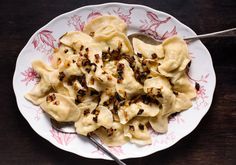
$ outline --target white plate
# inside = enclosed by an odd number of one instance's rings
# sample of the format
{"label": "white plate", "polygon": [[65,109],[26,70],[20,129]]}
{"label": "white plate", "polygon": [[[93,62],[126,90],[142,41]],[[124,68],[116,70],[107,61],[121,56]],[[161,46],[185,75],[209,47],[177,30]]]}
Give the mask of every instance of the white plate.
{"label": "white plate", "polygon": [[[13,85],[19,109],[32,128],[42,137],[46,139],[57,147],[84,157],[91,158],[111,159],[88,142],[85,137],[60,133],[54,130],[51,126],[47,116],[42,111],[39,107],[33,105],[22,97],[25,93],[32,89],[37,81],[37,74],[31,69],[31,62],[37,59],[41,59],[46,62],[49,62],[53,48],[57,47],[59,37],[66,32],[76,30],[81,30],[86,22],[97,16],[104,14],[118,15],[129,25],[128,33],[139,31],[150,34],[159,39],[163,39],[172,35],[177,34],[181,36],[197,35],[191,29],[181,23],[174,17],[166,13],[155,10],[145,6],[130,4],[112,3],[98,5],[86,6],[64,14],[57,17],[37,31],[30,39],[19,55],[17,61],[13,81]],[[198,125],[200,121],[209,109],[212,101],[216,80],[211,57],[205,46],[200,41],[196,41],[188,45],[192,61],[189,76],[190,80],[194,83],[196,82],[200,84],[200,90],[198,91],[197,98],[194,102],[192,108],[178,115],[170,120],[168,132],[162,135],[151,132],[153,142],[152,145],[141,147],[129,143],[119,147],[107,148],[121,159],[142,157],[167,148],[171,146],[188,134]]]}

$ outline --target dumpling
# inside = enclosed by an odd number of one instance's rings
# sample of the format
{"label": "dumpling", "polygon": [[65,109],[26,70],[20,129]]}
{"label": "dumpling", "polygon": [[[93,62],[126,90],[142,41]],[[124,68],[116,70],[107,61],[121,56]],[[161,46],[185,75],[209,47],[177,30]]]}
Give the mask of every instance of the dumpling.
{"label": "dumpling", "polygon": [[120,146],[128,142],[129,140],[129,138],[125,136],[124,135],[124,125],[118,122],[113,122],[111,128],[107,129],[103,127],[101,127],[94,132],[100,139],[100,140],[108,146]]}
{"label": "dumpling", "polygon": [[158,75],[158,76],[148,79],[147,78],[144,82],[144,89],[145,93],[148,93],[153,95],[158,93],[155,93],[159,91],[155,91],[155,89],[159,90],[157,89],[162,90],[164,88],[171,89],[171,86],[167,78],[163,76]]}
{"label": "dumpling", "polygon": [[174,114],[176,112],[180,112],[184,110],[188,109],[192,107],[192,103],[190,99],[184,94],[182,93],[178,93],[178,95],[176,97],[174,107],[174,112],[175,110]]}
{"label": "dumpling", "polygon": [[[101,38],[94,38],[100,46],[99,47],[101,48],[102,52],[106,52],[110,54],[111,56],[124,54],[132,56],[133,54],[133,49],[131,44],[129,40],[126,35],[120,32],[116,32],[109,38],[105,38],[99,37]],[[113,58],[115,59],[114,56]]]}
{"label": "dumpling", "polygon": [[175,76],[176,77],[171,78],[171,82],[173,85],[173,90],[178,92],[183,93],[190,99],[192,99],[196,97],[196,90],[191,83],[188,78],[186,74],[187,73],[181,72],[179,73]]}
{"label": "dumpling", "polygon": [[78,31],[73,31],[75,32],[68,32],[61,37],[60,40],[61,43],[67,46],[76,49],[74,50],[79,49],[81,51],[86,48],[85,47],[85,46],[92,42],[93,42],[93,38],[90,36],[82,32]]}
{"label": "dumpling", "polygon": [[118,112],[119,117],[120,119],[120,123],[125,124],[132,119],[137,116],[152,116],[150,117],[156,116],[159,112],[159,105],[153,103],[147,104],[142,103],[144,102],[136,102],[138,103],[133,103],[130,105],[125,105],[121,107],[120,108]]}
{"label": "dumpling", "polygon": [[46,98],[40,105],[41,108],[51,116],[51,117],[57,121],[63,122],[67,122],[76,121],[79,119],[81,113],[77,106],[74,103],[73,98],[62,95],[58,93],[50,93]]}
{"label": "dumpling", "polygon": [[[108,44],[108,48],[110,48],[110,49],[111,54],[113,50],[118,51],[119,51],[120,54],[133,55],[133,49],[130,42],[125,34],[118,32],[113,36],[113,37],[107,40],[106,41],[107,46]],[[101,41],[103,40],[98,40]]]}
{"label": "dumpling", "polygon": [[172,96],[172,103],[174,104],[170,104],[169,101],[166,101],[166,103],[163,103],[163,107],[162,108],[158,114],[158,115],[149,119],[149,122],[151,126],[156,132],[163,133],[167,132],[168,128],[168,117],[172,114],[177,113],[175,112],[180,112],[184,110],[188,109],[192,106],[192,102],[191,101],[185,94],[179,93],[177,93],[179,94],[175,97]]}
{"label": "dumpling", "polygon": [[33,69],[40,75],[40,79],[39,83],[34,86],[34,87],[30,92],[25,95],[25,98],[33,103],[33,104],[38,105],[42,102],[44,98],[49,92],[52,88],[50,78],[51,80],[51,75],[54,71],[53,68],[52,68],[45,64],[41,61],[37,60],[38,61],[34,61],[32,64]]}
{"label": "dumpling", "polygon": [[164,42],[162,44],[164,51],[164,59],[160,61],[160,65],[158,68],[159,72],[163,75],[169,77],[173,77],[177,72],[182,71],[186,68],[187,64],[190,62],[190,58],[188,54],[188,50],[187,45],[184,40],[176,36],[175,36],[164,40]]}
{"label": "dumpling", "polygon": [[87,136],[87,134],[96,130],[97,129],[102,126],[108,129],[111,128],[113,121],[113,117],[111,112],[107,107],[103,106],[99,106],[94,109],[89,108],[89,109],[84,108],[84,111],[83,111],[81,116],[78,121],[75,122],[76,132],[82,135]]}
{"label": "dumpling", "polygon": [[98,32],[97,35],[113,35],[113,32],[117,32],[116,31],[124,33],[126,32],[127,25],[123,20],[116,16],[106,15],[104,15],[96,18],[87,23],[84,28],[83,31],[88,34],[94,35],[96,38],[96,31]]}
{"label": "dumpling", "polygon": [[53,52],[51,63],[53,68],[57,69],[60,66],[64,64],[65,59],[66,59],[70,56],[74,54],[74,52],[70,47],[63,45],[62,44],[59,48],[55,48],[54,50],[54,54]]}
{"label": "dumpling", "polygon": [[162,44],[158,45],[155,45],[147,44],[140,40],[136,38],[133,38],[133,45],[134,51],[137,56],[141,58],[143,57],[145,59],[153,59],[157,60],[157,58],[163,58],[164,56],[164,52]]}
{"label": "dumpling", "polygon": [[126,60],[122,59],[123,60],[120,60],[117,66],[118,77],[117,79],[116,90],[118,94],[124,98],[132,98],[132,96],[141,94],[143,93],[143,89],[142,85],[138,82],[136,80],[134,76],[134,72],[133,71],[130,67],[128,62]]}
{"label": "dumpling", "polygon": [[80,59],[79,55],[73,55],[68,57],[64,60],[63,65],[61,65],[58,69],[59,73],[63,74],[63,77],[61,77],[61,81],[65,78],[67,81],[70,76],[78,76],[83,74],[83,73],[80,67],[78,67],[77,61],[80,61]]}
{"label": "dumpling", "polygon": [[149,119],[149,122],[151,126],[155,131],[159,133],[163,133],[167,132],[168,128],[168,115],[164,115],[163,112],[165,112],[161,110],[159,114],[156,116]]}
{"label": "dumpling", "polygon": [[130,142],[135,143],[139,145],[144,145],[151,144],[152,142],[152,140],[150,134],[146,125],[148,121],[147,119],[139,117],[137,117],[135,118],[126,124],[124,129],[125,135],[126,136],[130,138]]}

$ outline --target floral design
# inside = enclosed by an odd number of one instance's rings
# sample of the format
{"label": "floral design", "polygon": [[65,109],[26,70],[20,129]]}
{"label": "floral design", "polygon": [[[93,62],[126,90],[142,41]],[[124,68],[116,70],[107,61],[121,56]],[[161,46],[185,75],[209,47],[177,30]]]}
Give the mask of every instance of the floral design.
{"label": "floral design", "polygon": [[148,19],[147,21],[147,19],[141,20],[139,21],[143,24],[140,27],[140,32],[144,33],[145,34],[153,36],[156,39],[161,40],[166,37],[169,37],[171,34],[176,33],[176,28],[175,28],[170,32],[166,31],[168,32],[164,33],[164,35],[160,36],[157,32],[158,27],[162,24],[166,23],[172,18],[168,17],[166,19],[162,20],[160,20],[158,16],[155,13],[147,11],[146,14],[146,15]]}
{"label": "floral design", "polygon": [[204,84],[208,83],[209,73],[208,73],[204,75],[200,75],[202,76],[198,79],[195,79],[190,76],[188,72],[187,74],[188,78],[194,83],[199,86],[199,89],[197,91],[197,97],[195,101],[195,105],[194,103],[195,108],[199,110],[208,105],[208,102],[205,100],[209,97],[205,94],[207,93],[206,90],[205,86],[201,84],[206,83]]}
{"label": "floral design", "polygon": [[[131,8],[127,11],[120,10],[122,9],[120,7],[115,10],[115,9],[112,10],[114,14],[118,15],[121,19],[129,25],[130,23],[131,25],[131,17],[132,11],[134,8],[133,7]],[[111,14],[110,11],[109,14]]]}
{"label": "floral design", "polygon": [[39,121],[40,120],[43,113],[44,113],[40,107],[35,107],[24,105],[23,105],[26,109],[32,111],[33,110],[35,114],[34,117],[35,121]]}
{"label": "floral design", "polygon": [[92,11],[87,17],[87,21],[89,21],[99,16],[103,16],[102,15],[100,12],[96,11]]}
{"label": "floral design", "polygon": [[[109,145],[107,149],[111,152],[117,156],[123,155],[124,153],[122,147],[123,146],[109,147]],[[97,154],[103,156],[104,156],[104,152],[100,150],[101,149],[97,147],[96,150],[95,150],[90,153]],[[101,143],[103,144],[102,140]]]}
{"label": "floral design", "polygon": [[177,124],[183,124],[185,121],[181,114],[182,113],[178,113],[178,114],[172,117],[171,117],[169,121],[171,122],[175,122]]}
{"label": "floral design", "polygon": [[95,150],[90,153],[95,154],[102,156],[106,155],[103,153],[105,152],[102,152],[97,146],[96,150]]}
{"label": "floral design", "polygon": [[24,78],[20,81],[25,82],[26,87],[27,86],[29,82],[35,82],[35,84],[39,82],[40,78],[40,77],[36,71],[31,67],[30,67],[23,72],[21,72],[21,74]]}
{"label": "floral design", "polygon": [[176,35],[177,34],[176,27],[175,25],[174,28],[170,31],[171,32],[167,31],[162,35],[161,40],[163,40],[172,36]]}
{"label": "floral design", "polygon": [[200,86],[199,90],[197,92],[197,98],[195,103],[196,109],[200,110],[202,107],[206,107],[208,104],[209,103],[205,100],[209,97],[206,95],[206,90],[204,86],[202,86],[204,85]]}
{"label": "floral design", "polygon": [[[175,133],[173,132],[169,132],[169,131],[165,134],[163,135],[159,134],[154,131],[151,133],[151,134],[153,142],[152,141],[152,146],[168,145],[169,144],[175,141],[176,137]],[[158,135],[160,136],[157,136]]]}
{"label": "floral design", "polygon": [[69,134],[63,133],[58,131],[53,128],[52,129],[51,127],[50,132],[52,136],[59,144],[63,145],[67,145],[77,136],[74,134]]}
{"label": "floral design", "polygon": [[34,117],[36,121],[39,121],[41,117],[42,113],[43,115],[43,110],[40,108],[39,107],[36,111],[36,113],[35,117]]}
{"label": "floral design", "polygon": [[82,31],[84,27],[85,23],[86,22],[81,20],[81,16],[77,15],[73,15],[68,21],[68,25],[71,26],[72,26],[76,29],[74,30],[81,31]]}
{"label": "floral design", "polygon": [[56,40],[53,36],[52,33],[52,31],[47,30],[43,30],[39,32],[35,37],[32,42],[34,49],[35,49],[40,52],[46,55],[50,55],[51,54],[53,49],[55,48],[55,44]]}
{"label": "floral design", "polygon": [[123,150],[121,146],[116,146],[118,147],[110,147],[108,148],[109,150],[110,151],[116,155],[119,156],[119,155],[123,155],[124,154]]}

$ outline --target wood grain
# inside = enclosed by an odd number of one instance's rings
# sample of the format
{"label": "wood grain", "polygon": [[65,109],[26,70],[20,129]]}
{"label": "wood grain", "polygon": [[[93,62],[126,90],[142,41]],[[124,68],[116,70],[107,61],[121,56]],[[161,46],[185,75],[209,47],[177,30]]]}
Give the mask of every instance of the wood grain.
{"label": "wood grain", "polygon": [[[0,164],[40,164],[87,164],[106,165],[115,164],[114,162],[102,160],[94,160],[85,158],[60,150],[39,136],[32,130],[27,122],[20,113],[17,107],[12,87],[12,79],[16,60],[19,53],[30,37],[34,32],[55,17],[63,13],[85,5],[106,2],[105,0],[92,0],[88,1],[84,0],[70,0],[72,1],[60,0],[53,1],[45,0],[9,0],[5,1],[0,1],[0,32],[1,36],[0,49],[0,74],[1,86],[0,90],[1,96],[0,103],[1,107],[0,124],[1,133],[0,138]],[[209,39],[203,41],[210,52],[212,56],[217,79],[217,83],[212,106],[197,128],[189,135],[170,148],[143,158],[124,160],[128,164],[144,165],[153,164],[160,164],[183,165],[187,164],[210,165],[221,164],[231,165],[236,164],[236,81],[236,38],[228,38],[226,39]],[[168,13],[174,16],[182,22],[190,27],[197,33],[205,33],[229,28],[236,27],[236,0],[194,0],[190,1],[182,0],[167,0],[163,1],[147,0],[120,0],[124,2],[143,4]]]}

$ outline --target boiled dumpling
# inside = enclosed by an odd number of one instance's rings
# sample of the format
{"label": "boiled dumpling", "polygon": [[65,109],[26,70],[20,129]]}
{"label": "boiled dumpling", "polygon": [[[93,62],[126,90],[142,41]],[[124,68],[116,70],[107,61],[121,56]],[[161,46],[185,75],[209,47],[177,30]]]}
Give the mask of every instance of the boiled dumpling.
{"label": "boiled dumpling", "polygon": [[113,121],[113,117],[111,112],[107,107],[101,106],[99,106],[94,109],[90,108],[84,108],[84,109],[81,116],[78,121],[75,122],[76,132],[82,135],[87,136],[87,134],[96,130],[97,129],[102,126],[108,129],[111,128]]}
{"label": "boiled dumpling", "polygon": [[133,46],[135,54],[139,57],[142,58],[142,57],[146,59],[156,59],[157,61],[157,58],[163,58],[164,56],[164,52],[163,47],[160,43],[160,45],[155,45],[147,44],[140,40],[136,38],[133,38]]}
{"label": "boiled dumpling", "polygon": [[130,142],[135,143],[139,145],[144,145],[151,144],[152,142],[151,138],[150,133],[149,133],[146,125],[148,121],[144,118],[139,117],[135,118],[125,125],[124,131],[126,136],[130,138]]}
{"label": "boiled dumpling", "polygon": [[46,112],[53,118],[57,121],[65,122],[76,121],[79,119],[81,112],[75,104],[73,98],[59,94],[60,93],[50,93],[46,98],[40,105],[41,108]]}
{"label": "boiled dumpling", "polygon": [[40,79],[39,83],[35,85],[33,89],[28,93],[25,96],[25,98],[32,102],[33,104],[38,105],[42,102],[44,98],[49,92],[52,88],[50,78],[51,80],[51,75],[54,71],[54,69],[50,67],[41,61],[37,60],[32,63],[32,68],[40,75]]}
{"label": "boiled dumpling", "polygon": [[159,72],[163,75],[169,77],[173,77],[177,72],[182,71],[186,68],[187,64],[190,62],[190,58],[188,54],[188,50],[187,45],[184,40],[176,36],[175,36],[164,40],[164,41],[162,45],[164,50],[164,59],[160,61],[160,65],[158,68]]}
{"label": "boiled dumpling", "polygon": [[115,32],[118,31],[124,33],[126,32],[127,25],[126,24],[123,20],[118,17],[109,15],[106,15],[95,18],[88,23],[85,26],[83,30],[85,33],[90,34],[96,34],[96,31],[98,31],[98,35],[112,35],[114,31]]}
{"label": "boiled dumpling", "polygon": [[124,135],[124,125],[123,125],[118,122],[113,122],[111,128],[107,129],[103,127],[100,127],[97,131],[96,129],[95,134],[101,139],[102,143],[104,143],[109,146],[120,146],[128,142],[129,140],[129,138],[125,136]]}
{"label": "boiled dumpling", "polygon": [[139,95],[139,94],[143,93],[143,89],[142,85],[138,82],[136,80],[134,76],[134,72],[133,71],[130,67],[128,62],[127,61],[123,59],[124,60],[120,60],[117,66],[118,74],[119,74],[117,79],[116,90],[120,96],[121,96],[124,98],[130,98],[135,95]]}

